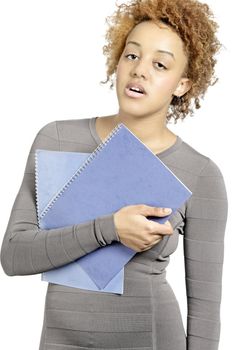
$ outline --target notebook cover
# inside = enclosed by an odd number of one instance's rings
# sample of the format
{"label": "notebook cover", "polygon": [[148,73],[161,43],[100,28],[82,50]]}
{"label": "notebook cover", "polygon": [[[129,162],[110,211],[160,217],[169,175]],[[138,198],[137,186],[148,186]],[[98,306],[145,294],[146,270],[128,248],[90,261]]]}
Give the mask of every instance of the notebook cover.
{"label": "notebook cover", "polygon": [[68,286],[70,287],[102,292],[109,292],[117,294],[123,294],[124,286],[124,268],[103,288],[98,288],[91,278],[88,275],[81,267],[77,261],[63,266],[59,268],[54,269],[42,274],[42,281]]}
{"label": "notebook cover", "polygon": [[[117,126],[86,160],[59,192],[55,195],[39,217],[40,227],[45,229],[61,227],[88,221],[100,216],[118,211],[123,206],[143,203],[151,206],[166,207],[172,208],[172,212],[169,216],[162,218],[150,217],[151,220],[163,223],[191,196],[191,192],[150,149],[137,138],[122,122]],[[117,242],[112,244],[101,248],[79,259],[79,265],[84,269],[99,288],[104,288],[112,279],[137,252]]]}
{"label": "notebook cover", "polygon": [[[52,198],[56,195],[63,186],[88,157],[91,153],[69,152],[42,150],[37,150],[36,159],[36,172],[37,202],[37,215],[39,217]],[[124,274],[124,268],[122,268],[118,274],[103,288],[99,288],[91,279],[87,273],[79,265],[78,259],[75,263],[71,263],[42,273],[41,279],[44,281],[67,286],[95,291],[110,292],[119,294],[123,294]]]}

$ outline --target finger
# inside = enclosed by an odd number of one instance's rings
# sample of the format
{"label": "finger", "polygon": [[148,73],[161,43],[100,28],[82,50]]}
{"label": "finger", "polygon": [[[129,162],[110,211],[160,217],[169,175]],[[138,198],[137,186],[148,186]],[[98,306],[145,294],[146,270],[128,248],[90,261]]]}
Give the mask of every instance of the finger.
{"label": "finger", "polygon": [[151,214],[148,214],[152,216],[163,217],[168,215],[171,214],[172,210],[169,208],[155,207],[151,207]]}
{"label": "finger", "polygon": [[172,229],[172,226],[170,222],[171,221],[166,220],[168,221],[164,222],[164,225],[170,226]]}
{"label": "finger", "polygon": [[156,207],[143,204],[136,204],[138,205],[128,206],[128,209],[133,209],[135,212],[135,210],[140,214],[147,216],[166,216],[170,214],[171,214],[172,210],[171,208]]}
{"label": "finger", "polygon": [[173,233],[173,229],[169,222],[167,223],[169,224],[161,224],[153,222],[154,224],[154,229],[152,229],[152,233],[157,234],[165,235],[167,234],[171,234]]}
{"label": "finger", "polygon": [[162,240],[163,236],[160,236],[160,238],[158,238],[151,244],[147,247],[142,250],[143,251],[149,250],[150,249],[155,245],[157,244]]}

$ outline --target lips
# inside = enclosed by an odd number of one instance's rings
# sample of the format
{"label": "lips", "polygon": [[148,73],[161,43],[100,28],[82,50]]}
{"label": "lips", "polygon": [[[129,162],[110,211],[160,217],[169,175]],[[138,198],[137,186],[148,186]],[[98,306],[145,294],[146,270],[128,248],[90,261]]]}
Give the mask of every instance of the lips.
{"label": "lips", "polygon": [[146,94],[146,92],[144,88],[141,84],[132,82],[130,84],[129,82],[126,86],[126,89],[130,89],[128,90],[133,91],[136,93],[141,94]]}

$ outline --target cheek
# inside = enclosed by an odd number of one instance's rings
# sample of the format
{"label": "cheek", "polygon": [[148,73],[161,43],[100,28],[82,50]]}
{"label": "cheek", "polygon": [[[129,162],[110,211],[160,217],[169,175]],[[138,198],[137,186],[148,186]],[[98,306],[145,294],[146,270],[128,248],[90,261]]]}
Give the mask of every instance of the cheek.
{"label": "cheek", "polygon": [[158,77],[155,81],[156,90],[157,90],[164,94],[171,94],[176,88],[177,84],[177,80],[171,77],[167,76],[168,77],[162,77],[159,79]]}
{"label": "cheek", "polygon": [[116,89],[117,93],[119,93],[125,85],[126,83],[127,75],[125,70],[122,64],[119,62],[117,67],[116,70]]}
{"label": "cheek", "polygon": [[123,76],[124,78],[124,69],[122,63],[121,65],[121,61],[119,61],[116,69],[116,79],[118,80],[122,79]]}

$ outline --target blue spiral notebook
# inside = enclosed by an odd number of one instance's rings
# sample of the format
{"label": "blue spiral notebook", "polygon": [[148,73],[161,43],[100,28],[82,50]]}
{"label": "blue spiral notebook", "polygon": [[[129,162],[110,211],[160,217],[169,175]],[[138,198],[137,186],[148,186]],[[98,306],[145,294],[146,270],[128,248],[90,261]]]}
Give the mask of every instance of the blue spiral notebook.
{"label": "blue spiral notebook", "polygon": [[[151,206],[168,207],[172,208],[172,213],[164,218],[150,217],[149,219],[163,223],[191,196],[191,192],[148,147],[137,138],[122,122],[117,125],[103,142],[88,156],[83,153],[83,161],[81,165],[72,164],[71,168],[67,165],[65,171],[69,180],[62,184],[63,179],[59,179],[58,183],[59,191],[55,190],[51,197],[40,201],[41,190],[40,163],[47,152],[54,152],[54,157],[59,157],[57,153],[67,153],[67,158],[72,152],[61,152],[41,150],[36,150],[36,184],[38,219],[40,228],[45,229],[62,227],[77,224],[118,211],[123,206],[143,203]],[[64,267],[58,268],[57,272],[64,270],[68,266],[73,269],[76,263],[90,278],[99,290],[103,290],[123,269],[126,263],[137,253],[119,242],[115,242],[110,245],[98,249],[86,255]],[[69,157],[66,164],[70,164]],[[62,169],[55,173],[62,173]]]}

